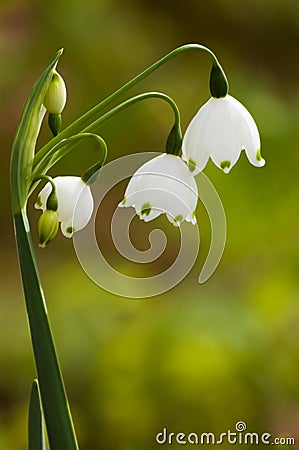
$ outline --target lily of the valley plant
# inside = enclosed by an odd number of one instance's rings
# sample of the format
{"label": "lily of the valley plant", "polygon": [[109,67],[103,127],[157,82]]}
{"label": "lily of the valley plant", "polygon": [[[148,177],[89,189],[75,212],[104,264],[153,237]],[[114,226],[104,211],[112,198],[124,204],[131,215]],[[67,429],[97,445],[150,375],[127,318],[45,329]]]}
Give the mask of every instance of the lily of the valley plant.
{"label": "lily of the valley plant", "polygon": [[[14,139],[11,161],[11,190],[15,232],[36,369],[36,379],[33,383],[30,400],[28,430],[28,440],[29,450],[45,449],[43,422],[44,417],[51,450],[77,450],[78,445],[50,326],[31,236],[27,207],[29,197],[34,194],[37,208],[42,210],[37,226],[40,246],[45,247],[56,237],[60,226],[63,234],[68,238],[86,226],[93,212],[93,199],[90,187],[107,156],[107,146],[100,134],[101,126],[104,122],[131,105],[149,98],[155,98],[168,102],[175,116],[166,141],[165,153],[151,160],[138,169],[129,182],[123,199],[120,203],[120,207],[134,207],[140,218],[146,221],[151,220],[165,212],[171,223],[178,227],[184,221],[196,223],[197,187],[194,176],[204,168],[209,158],[220,168],[227,173],[237,161],[243,149],[252,165],[259,167],[264,164],[260,149],[260,138],[255,122],[244,106],[228,94],[227,78],[214,53],[206,47],[198,44],[187,44],[174,50],[150,66],[65,128],[62,127],[62,113],[66,104],[67,94],[64,80],[57,70],[57,64],[63,51],[57,53],[42,73],[27,98]],[[183,139],[180,124],[180,116],[176,103],[168,95],[158,92],[146,92],[117,103],[119,97],[172,58],[188,50],[202,50],[210,56],[212,63],[210,78],[211,99],[200,109],[189,125]],[[98,143],[99,160],[82,174],[51,177],[49,172],[53,166],[72,150],[80,150],[88,138]],[[37,140],[41,125],[46,115],[53,137],[41,148],[37,150]]]}

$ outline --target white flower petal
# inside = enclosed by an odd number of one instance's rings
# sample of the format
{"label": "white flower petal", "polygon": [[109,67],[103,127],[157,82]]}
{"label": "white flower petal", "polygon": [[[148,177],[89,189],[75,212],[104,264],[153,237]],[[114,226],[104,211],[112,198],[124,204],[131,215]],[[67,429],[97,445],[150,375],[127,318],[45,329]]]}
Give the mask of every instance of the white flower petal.
{"label": "white flower petal", "polygon": [[203,169],[210,157],[216,165],[226,172],[230,170],[237,161],[243,148],[245,150],[248,158],[251,163],[256,166],[261,166],[266,163],[262,158],[260,152],[260,139],[257,127],[252,117],[245,107],[233,97],[227,95],[226,97],[217,99],[213,98],[209,99],[200,109],[190,123],[187,129],[182,143],[183,159],[188,162],[193,162],[196,166],[194,174]]}
{"label": "white flower petal", "polygon": [[[94,204],[91,192],[90,187],[85,184],[80,177],[74,176],[59,176],[53,179],[56,188],[56,192],[58,203],[58,219],[61,223],[61,229],[64,235],[68,237],[71,237],[74,231],[78,231],[86,226],[90,219],[93,211]],[[38,199],[35,206],[44,210],[45,212],[47,200],[52,190],[51,184],[48,182],[38,195]]]}
{"label": "white flower petal", "polygon": [[74,229],[72,219],[68,219],[68,220],[61,222],[61,230],[64,236],[68,238],[71,238],[76,230]]}
{"label": "white flower petal", "polygon": [[[118,206],[125,207],[133,206],[141,219],[148,221],[153,219],[165,212],[170,221],[176,225],[192,216],[197,203],[197,185],[187,166],[182,159],[176,156],[167,154],[163,154],[147,162],[137,170],[129,182],[126,190],[124,199]],[[189,219],[193,224],[195,221]]]}

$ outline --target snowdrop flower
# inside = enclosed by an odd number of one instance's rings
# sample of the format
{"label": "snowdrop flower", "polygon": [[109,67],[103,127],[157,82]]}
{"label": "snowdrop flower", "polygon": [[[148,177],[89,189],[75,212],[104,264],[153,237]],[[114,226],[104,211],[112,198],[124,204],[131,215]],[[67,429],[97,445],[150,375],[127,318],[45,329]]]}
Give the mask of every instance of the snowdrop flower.
{"label": "snowdrop flower", "polygon": [[[59,176],[53,179],[56,189],[56,194],[58,202],[58,207],[57,211],[58,217],[58,221],[61,222],[61,230],[65,237],[72,237],[73,233],[82,229],[86,226],[90,219],[93,211],[94,204],[92,194],[89,186],[84,183],[80,177],[76,176]],[[41,191],[38,196],[35,207],[44,211],[47,209],[47,200],[52,190],[53,189],[49,181]]]}
{"label": "snowdrop flower", "polygon": [[174,226],[179,226],[183,220],[195,224],[196,220],[194,212],[197,204],[197,186],[193,176],[190,173],[186,164],[180,157],[166,153],[156,157],[142,165],[134,174],[127,187],[123,201],[118,205],[121,207],[134,207],[140,218],[147,222],[157,217],[162,213],[166,213],[168,219]]}
{"label": "snowdrop flower", "polygon": [[265,162],[261,155],[260,146],[260,139],[257,127],[252,117],[245,107],[238,101],[229,94],[219,98],[212,97],[202,106],[190,123],[183,139],[182,147],[183,159],[188,163],[190,171],[195,174],[204,169],[210,156],[214,163],[227,174],[237,161],[243,148],[251,164],[258,167],[264,166]]}

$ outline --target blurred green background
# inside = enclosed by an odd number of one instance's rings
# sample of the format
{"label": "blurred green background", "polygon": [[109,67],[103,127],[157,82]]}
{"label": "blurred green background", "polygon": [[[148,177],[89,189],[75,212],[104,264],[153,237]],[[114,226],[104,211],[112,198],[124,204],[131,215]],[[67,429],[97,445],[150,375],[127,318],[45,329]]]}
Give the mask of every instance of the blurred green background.
{"label": "blurred green background", "polygon": [[[196,283],[209,243],[209,224],[203,209],[199,208],[198,220],[202,233],[202,250],[192,272],[173,290],[152,299],[130,300],[117,297],[102,290],[90,281],[78,263],[71,241],[59,237],[45,250],[36,249],[50,317],[80,444],[82,449],[130,450],[159,448],[154,436],[165,427],[171,432],[225,432],[241,420],[246,422],[248,430],[296,437],[299,445],[299,339],[298,278],[299,218],[298,153],[299,135],[299,4],[297,0],[247,0],[187,0],[183,2],[132,0],[53,0],[49,3],[29,0],[2,0],[0,4],[0,125],[1,147],[0,178],[1,234],[0,339],[0,450],[26,450],[27,401],[34,370],[13,235],[8,182],[10,148],[22,106],[33,82],[58,48],[66,48],[58,67],[68,86],[68,100],[63,123],[68,123],[140,71],[175,47],[187,42],[200,42],[214,50],[228,75],[231,93],[248,107],[259,126],[266,165],[262,170],[251,167],[244,154],[228,176],[209,163],[205,171],[219,192],[227,215],[228,235],[224,256],[214,276],[204,286]],[[152,100],[127,110],[103,127],[102,133],[109,145],[109,160],[138,151],[162,151],[172,118],[168,108],[159,101]],[[184,130],[197,110],[208,98],[209,58],[198,52],[190,52],[173,60],[133,90],[131,94],[147,90],[160,90],[172,96],[180,108]],[[52,173],[79,174],[95,159],[93,153],[86,149],[59,165]],[[138,246],[147,248],[147,226],[138,228]],[[35,244],[37,212],[29,205]],[[44,126],[39,145],[49,139],[49,131]],[[103,230],[102,241],[109,239]],[[176,233],[167,226],[170,236]]]}

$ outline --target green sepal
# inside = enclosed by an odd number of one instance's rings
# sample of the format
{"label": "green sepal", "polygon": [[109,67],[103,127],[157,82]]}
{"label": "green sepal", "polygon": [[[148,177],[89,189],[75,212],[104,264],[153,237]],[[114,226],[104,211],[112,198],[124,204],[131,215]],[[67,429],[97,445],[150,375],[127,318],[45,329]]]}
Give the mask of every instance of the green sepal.
{"label": "green sepal", "polygon": [[225,97],[228,93],[229,87],[228,81],[224,72],[222,68],[219,64],[214,62],[212,66],[212,68],[210,76],[210,90],[212,97],[217,98],[221,98]]}
{"label": "green sepal", "polygon": [[56,189],[55,191],[53,188],[52,186],[52,191],[48,197],[46,204],[46,209],[48,210],[57,211],[58,207],[58,201],[56,193]]}
{"label": "green sepal", "polygon": [[166,153],[176,155],[176,157],[179,153],[181,149],[182,139],[182,133],[180,125],[175,123],[170,132],[167,139],[166,146]]}
{"label": "green sepal", "polygon": [[39,392],[38,381],[34,379],[32,386],[29,404],[28,419],[28,450],[46,450],[45,440],[45,436],[43,420],[41,401]]}

